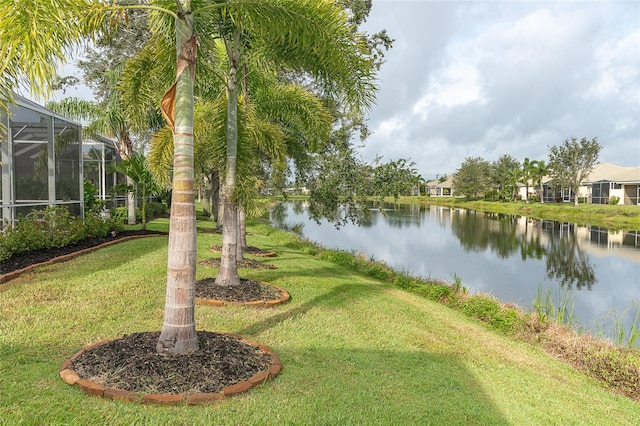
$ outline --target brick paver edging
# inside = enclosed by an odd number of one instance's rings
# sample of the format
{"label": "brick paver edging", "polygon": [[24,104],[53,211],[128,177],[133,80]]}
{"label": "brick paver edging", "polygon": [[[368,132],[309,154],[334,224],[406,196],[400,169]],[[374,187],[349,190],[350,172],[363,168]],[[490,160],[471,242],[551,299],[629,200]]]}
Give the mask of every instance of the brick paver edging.
{"label": "brick paver edging", "polygon": [[146,235],[134,235],[125,237],[115,240],[109,241],[99,245],[74,252],[53,258],[47,261],[36,264],[30,265],[24,268],[6,274],[0,275],[0,284],[4,283],[16,278],[22,274],[31,271],[33,268],[41,266],[48,265],[69,260],[77,256],[81,255],[115,244],[134,239],[159,236],[168,236],[165,234],[150,234]]}
{"label": "brick paver edging", "polygon": [[128,402],[163,405],[197,405],[214,402],[235,394],[244,392],[276,376],[281,370],[283,366],[279,359],[267,346],[253,342],[239,336],[227,333],[219,333],[235,338],[258,348],[272,357],[272,364],[268,370],[260,371],[247,380],[223,387],[220,392],[210,393],[178,394],[147,394],[139,392],[133,392],[105,386],[79,377],[72,369],[72,361],[87,351],[117,339],[107,340],[88,345],[62,363],[59,372],[61,379],[66,383],[72,386],[76,386],[89,395]]}
{"label": "brick paver edging", "polygon": [[263,300],[258,300],[245,302],[237,301],[228,301],[216,299],[195,297],[195,303],[201,305],[206,305],[219,307],[228,306],[243,306],[261,308],[270,308],[286,302],[289,300],[290,296],[288,292],[284,289],[265,282],[260,282],[260,284],[267,285],[276,289],[281,292],[281,297],[279,299]]}

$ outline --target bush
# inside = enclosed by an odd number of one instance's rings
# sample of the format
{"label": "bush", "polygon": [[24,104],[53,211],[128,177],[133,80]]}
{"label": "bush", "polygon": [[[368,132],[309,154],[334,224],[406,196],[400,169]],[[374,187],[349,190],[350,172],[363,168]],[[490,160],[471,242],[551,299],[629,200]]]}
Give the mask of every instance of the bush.
{"label": "bush", "polygon": [[517,310],[509,308],[502,308],[497,301],[489,297],[481,295],[476,295],[468,298],[460,304],[460,310],[468,316],[476,318],[488,324],[493,328],[507,334],[514,332],[519,321],[520,317]]}
{"label": "bush", "polygon": [[113,209],[111,209],[111,219],[116,222],[122,224],[126,223],[128,220],[128,207],[124,206],[120,206]]}
{"label": "bush", "polygon": [[85,214],[92,212],[96,213],[101,211],[105,205],[105,201],[97,198],[98,190],[94,184],[88,179],[84,178],[84,186],[83,184],[84,192],[84,208]]}
{"label": "bush", "polygon": [[76,243],[85,236],[84,225],[80,217],[71,216],[68,210],[64,207],[54,206],[39,211],[35,210],[26,217],[20,217],[15,227],[5,226],[5,230],[0,236],[0,260],[5,260],[16,254],[53,247],[61,247]]}
{"label": "bush", "polygon": [[616,196],[611,196],[609,199],[609,204],[612,205],[618,205],[620,200],[620,197]]}
{"label": "bush", "polygon": [[5,223],[4,230],[0,234],[0,260],[6,260],[17,254],[32,251],[56,247],[62,247],[74,244],[84,238],[91,237],[104,237],[113,232],[120,232],[125,228],[113,220],[103,221],[97,213],[90,213],[84,221],[79,217],[71,216],[68,210],[64,207],[49,207],[43,210],[34,211],[26,217],[20,217],[16,225],[12,227]]}
{"label": "bush", "polygon": [[98,214],[90,214],[85,218],[84,225],[84,236],[87,238],[100,238],[108,236],[111,232],[120,233],[124,228],[123,224],[111,218],[105,221]]}
{"label": "bush", "polygon": [[[163,214],[167,213],[168,209],[164,203],[158,202],[148,202],[145,209],[146,211],[146,220],[148,221]],[[142,215],[141,208],[136,208],[136,217],[138,221],[142,221]]]}
{"label": "bush", "polygon": [[[146,204],[146,218],[147,222],[154,218],[159,216],[168,212],[168,207],[164,203],[158,202],[150,202]],[[115,208],[111,210],[111,218],[120,223],[127,223],[128,219],[128,206],[121,206]],[[136,208],[136,219],[139,223],[142,219],[142,213],[141,208]]]}

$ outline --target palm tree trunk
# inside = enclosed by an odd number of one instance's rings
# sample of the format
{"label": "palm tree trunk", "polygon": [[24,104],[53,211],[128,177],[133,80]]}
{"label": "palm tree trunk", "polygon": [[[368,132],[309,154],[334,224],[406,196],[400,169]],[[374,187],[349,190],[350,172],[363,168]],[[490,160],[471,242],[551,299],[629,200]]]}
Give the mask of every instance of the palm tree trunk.
{"label": "palm tree trunk", "polygon": [[[119,133],[118,142],[118,151],[122,160],[129,160],[129,159],[133,153],[133,145],[128,131],[124,130]],[[136,225],[136,214],[135,210],[136,206],[136,202],[135,193],[128,191],[127,196],[128,218],[127,223],[130,225]],[[129,186],[133,186],[134,182],[129,176],[126,176],[126,184]]]}
{"label": "palm tree trunk", "polygon": [[244,253],[246,249],[247,245],[246,238],[246,212],[242,207],[238,207],[238,226],[239,230],[238,233],[237,256],[238,261],[244,259]]}
{"label": "palm tree trunk", "polygon": [[[127,195],[128,219],[128,225],[136,225],[136,214],[135,210],[136,204],[136,198],[134,192],[128,192]],[[134,185],[133,180],[127,176],[126,179],[126,185]]]}
{"label": "palm tree trunk", "polygon": [[236,206],[233,202],[232,197],[236,182],[236,172],[238,133],[237,120],[238,99],[237,86],[237,56],[234,51],[230,51],[230,69],[227,86],[228,98],[226,134],[226,161],[225,180],[221,190],[223,215],[222,226],[222,248],[220,268],[215,280],[216,285],[240,285],[240,280],[237,270],[238,219]]}
{"label": "palm tree trunk", "polygon": [[216,221],[220,222],[219,212],[220,210],[220,176],[218,171],[214,171],[211,175],[211,218],[216,220]]}
{"label": "palm tree trunk", "polygon": [[[194,317],[195,307],[196,228],[194,190],[193,143],[194,102],[193,90],[195,75],[195,39],[193,35],[193,16],[189,13],[180,13],[181,18],[176,19],[176,33],[178,72],[175,93],[174,160],[167,271],[167,284],[164,321],[157,347],[157,352],[176,354],[198,351],[198,344]],[[185,53],[189,54],[189,67],[180,69],[182,57]],[[176,3],[184,8],[183,12],[190,10],[190,0],[181,0]]]}

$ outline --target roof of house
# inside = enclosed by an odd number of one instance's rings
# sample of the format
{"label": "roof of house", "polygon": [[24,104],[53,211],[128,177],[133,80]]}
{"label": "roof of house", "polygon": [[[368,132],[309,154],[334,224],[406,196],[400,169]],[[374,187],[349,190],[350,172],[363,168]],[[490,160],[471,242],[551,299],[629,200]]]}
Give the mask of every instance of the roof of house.
{"label": "roof of house", "polygon": [[430,181],[425,184],[427,187],[434,188],[451,188],[453,185],[453,175],[449,175],[445,181],[441,182],[437,180]]}
{"label": "roof of house", "polygon": [[632,167],[619,166],[607,163],[598,163],[587,177],[582,183],[587,184],[603,181],[609,181],[619,183],[640,183],[640,166]]}

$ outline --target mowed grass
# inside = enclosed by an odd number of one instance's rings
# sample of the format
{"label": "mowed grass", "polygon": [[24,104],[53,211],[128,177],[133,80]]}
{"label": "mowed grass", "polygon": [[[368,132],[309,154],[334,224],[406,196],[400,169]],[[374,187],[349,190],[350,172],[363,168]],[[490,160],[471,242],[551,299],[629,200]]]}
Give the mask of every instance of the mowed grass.
{"label": "mowed grass", "polygon": [[[163,319],[167,249],[167,237],[139,239],[111,246],[64,263],[39,268],[0,287],[0,424],[202,425],[207,424],[244,425],[370,425],[551,425],[640,425],[640,404],[603,388],[601,384],[544,353],[541,349],[498,334],[447,307],[358,274],[354,271],[319,259],[311,248],[293,236],[256,223],[249,227],[248,244],[279,253],[276,258],[260,259],[279,268],[274,270],[240,270],[241,277],[262,280],[289,290],[292,299],[286,304],[267,311],[245,308],[198,306],[196,312],[197,329],[234,333],[269,346],[281,359],[285,367],[275,379],[249,392],[208,405],[165,407],[118,402],[89,396],[66,384],[57,376],[60,364],[86,344],[135,332],[159,330]],[[198,259],[213,257],[209,246],[222,243],[220,235],[199,233]],[[215,276],[216,270],[198,265],[197,279]],[[151,223],[150,229],[166,229],[166,219]],[[202,230],[212,225],[199,221]]]}

